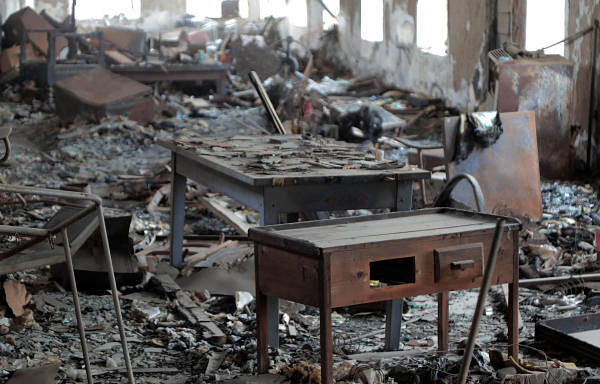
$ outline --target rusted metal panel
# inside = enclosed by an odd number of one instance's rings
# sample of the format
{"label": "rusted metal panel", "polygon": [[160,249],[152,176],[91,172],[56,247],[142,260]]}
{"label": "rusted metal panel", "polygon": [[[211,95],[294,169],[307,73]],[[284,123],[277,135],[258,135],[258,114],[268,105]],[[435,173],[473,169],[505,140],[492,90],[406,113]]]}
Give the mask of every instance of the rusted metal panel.
{"label": "rusted metal panel", "polygon": [[535,330],[535,336],[536,340],[549,342],[578,355],[595,361],[600,363],[600,313],[590,314],[558,319],[547,320],[536,323]]}
{"label": "rusted metal panel", "polygon": [[[541,218],[542,210],[541,198],[540,175],[538,164],[538,153],[536,135],[536,121],[533,111],[524,112],[502,113],[500,117],[503,128],[503,132],[495,143],[486,148],[475,148],[466,159],[459,162],[451,160],[451,150],[445,151],[449,158],[448,171],[450,177],[460,173],[467,173],[473,175],[480,183],[485,199],[486,206],[489,213],[537,220]],[[472,207],[476,206],[469,186],[466,182],[462,182],[456,186],[451,196],[454,200]],[[445,119],[445,147],[449,149],[454,148],[455,134],[460,122],[460,117],[450,117]]]}
{"label": "rusted metal panel", "polygon": [[[26,7],[11,15],[6,21],[2,27],[5,34],[5,40],[13,44],[21,44],[23,35],[28,30],[50,30],[55,29],[50,23],[29,7]],[[27,36],[35,48],[40,51],[43,55],[47,55],[48,51],[48,43],[47,34],[43,32],[28,32]],[[55,54],[59,55],[62,50],[67,47],[67,40],[63,37],[56,39]]]}
{"label": "rusted metal panel", "polygon": [[[137,112],[145,108],[136,108],[139,104],[146,103],[151,99],[151,88],[138,82],[115,74],[103,69],[99,68],[94,70],[59,81],[55,84],[56,102],[57,113],[62,120],[71,121],[78,115],[100,118],[105,115],[124,114],[128,115],[135,108]],[[140,120],[150,120],[145,117]]]}
{"label": "rusted metal panel", "polygon": [[501,64],[499,70],[498,93],[498,112],[535,111],[541,176],[552,178],[570,178],[574,173],[575,169],[576,153],[572,144],[571,131],[571,98],[573,83],[573,63],[561,56],[554,55],[536,59],[520,59]]}

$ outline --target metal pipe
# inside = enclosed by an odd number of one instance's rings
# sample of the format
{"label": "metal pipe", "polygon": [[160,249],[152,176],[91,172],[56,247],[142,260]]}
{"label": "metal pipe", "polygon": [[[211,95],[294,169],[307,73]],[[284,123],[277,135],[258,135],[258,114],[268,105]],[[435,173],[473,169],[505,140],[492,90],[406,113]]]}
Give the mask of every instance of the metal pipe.
{"label": "metal pipe", "polygon": [[449,180],[444,188],[433,205],[437,207],[444,206],[450,201],[451,193],[455,186],[462,180],[466,180],[471,185],[478,213],[486,213],[485,200],[482,190],[480,185],[475,177],[469,174],[465,173],[461,173],[456,175]]}
{"label": "metal pipe", "polygon": [[71,199],[92,201],[97,204],[101,204],[103,200],[98,196],[93,194],[69,191],[47,189],[7,184],[0,184],[0,192],[16,193],[45,196],[65,198],[66,199]]}
{"label": "metal pipe", "polygon": [[592,128],[593,122],[596,116],[595,95],[596,91],[595,86],[596,71],[597,51],[597,40],[598,36],[599,20],[595,18],[594,23],[594,32],[593,36],[592,57],[591,79],[590,86],[589,114],[588,117],[588,128],[587,132],[588,138],[587,147],[586,168],[589,172],[591,168],[591,164],[592,136]]}
{"label": "metal pipe", "polygon": [[50,233],[47,229],[16,226],[0,225],[0,233],[24,235],[28,236],[43,237],[50,235]]}
{"label": "metal pipe", "polygon": [[4,156],[0,159],[0,163],[2,163],[8,160],[9,157],[11,152],[11,147],[10,142],[8,137],[6,137],[2,139],[3,142],[5,147],[5,151]]}
{"label": "metal pipe", "polygon": [[82,350],[85,366],[88,384],[93,384],[93,378],[89,358],[85,332],[85,328],[83,323],[80,304],[72,259],[71,250],[68,237],[67,228],[62,228],[63,244],[72,292],[77,322],[77,326],[79,332]]}
{"label": "metal pipe", "polygon": [[571,275],[539,278],[525,279],[519,280],[519,286],[534,286],[548,284],[558,284],[569,281],[573,280],[582,281],[600,281],[600,273],[590,273],[592,274]]}
{"label": "metal pipe", "polygon": [[479,292],[478,299],[466,347],[464,353],[459,379],[459,384],[465,384],[469,370],[476,339],[479,329],[482,314],[485,306],[485,302],[490,285],[495,266],[501,238],[504,230],[505,221],[501,219],[497,222],[489,257],[488,258],[482,282]]}
{"label": "metal pipe", "polygon": [[122,317],[118,293],[114,273],[110,251],[108,237],[106,229],[106,225],[104,219],[102,205],[98,205],[97,210],[100,230],[104,252],[110,286],[120,334],[121,341],[128,378],[130,384],[135,384],[131,362],[127,344],[126,336]]}

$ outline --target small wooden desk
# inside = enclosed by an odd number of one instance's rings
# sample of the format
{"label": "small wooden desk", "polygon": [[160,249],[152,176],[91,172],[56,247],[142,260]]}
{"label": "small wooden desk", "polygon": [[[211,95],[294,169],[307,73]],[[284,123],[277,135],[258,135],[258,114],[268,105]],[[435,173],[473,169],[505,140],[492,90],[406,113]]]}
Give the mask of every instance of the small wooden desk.
{"label": "small wooden desk", "polygon": [[[182,267],[182,252],[186,179],[190,178],[208,187],[213,191],[225,194],[247,206],[260,211],[260,225],[278,224],[280,214],[288,213],[387,208],[396,211],[410,210],[412,206],[412,191],[413,181],[429,178],[430,172],[411,166],[401,166],[388,162],[376,161],[357,145],[320,137],[305,140],[298,135],[211,137],[205,136],[184,137],[170,141],[160,141],[161,145],[172,151],[171,214],[170,253],[172,265]],[[389,319],[394,322],[393,331],[386,338],[389,349],[396,349],[400,341],[401,301],[396,300],[388,306]],[[278,328],[275,322],[279,315],[277,298],[268,298],[269,315],[274,319],[269,336],[270,345],[278,348]]]}
{"label": "small wooden desk", "polygon": [[[321,374],[323,383],[332,383],[332,338],[331,309],[370,302],[387,301],[408,296],[438,293],[438,345],[441,350],[448,350],[448,291],[479,287],[493,238],[497,216],[444,208],[368,216],[278,225],[251,229],[248,235],[255,243],[258,357],[259,372],[266,372],[268,368],[267,326],[270,320],[267,315],[266,297],[275,297],[320,307]],[[518,356],[518,246],[520,223],[517,219],[506,218],[506,224],[491,284],[509,283],[509,313],[508,320],[509,354]],[[380,283],[376,288],[371,284],[374,280]]]}

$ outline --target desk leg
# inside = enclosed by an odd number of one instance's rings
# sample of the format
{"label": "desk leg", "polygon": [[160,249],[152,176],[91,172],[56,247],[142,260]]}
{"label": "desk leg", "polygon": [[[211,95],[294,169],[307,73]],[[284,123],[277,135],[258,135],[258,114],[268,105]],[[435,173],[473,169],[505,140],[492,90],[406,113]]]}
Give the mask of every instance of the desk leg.
{"label": "desk leg", "polygon": [[518,359],[519,347],[518,343],[519,341],[519,316],[518,299],[519,301],[518,292],[518,279],[517,282],[509,284],[508,316],[508,331],[509,351],[509,355],[515,357],[513,358]]}
{"label": "desk leg", "polygon": [[171,263],[174,267],[181,268],[182,266],[182,258],[184,231],[185,207],[185,195],[187,178],[186,177],[176,173],[176,156],[172,154],[171,196],[170,236],[170,253]]}
{"label": "desk leg", "polygon": [[[279,347],[279,335],[278,331],[279,321],[279,299],[274,297],[265,296],[266,313],[268,328],[267,332],[268,334],[268,345],[275,349]],[[261,226],[279,224],[279,214],[275,210],[270,208],[271,207],[264,206],[260,213],[260,222]],[[258,277],[254,278],[258,281]]]}
{"label": "desk leg", "polygon": [[332,329],[331,306],[330,270],[330,261],[328,255],[324,255],[321,263],[319,277],[320,285],[319,289],[320,293],[320,341],[321,363],[321,383],[326,384],[334,384],[333,373],[333,344]]}
{"label": "desk leg", "polygon": [[438,294],[438,351],[447,351],[449,342],[449,292],[445,291]]}
{"label": "desk leg", "polygon": [[[403,307],[403,299],[397,299],[386,302],[386,326],[385,349],[389,351],[398,350],[401,336],[401,327]],[[397,181],[395,205],[392,209],[394,211],[409,211],[412,207],[412,190],[413,182],[409,180],[407,181]]]}
{"label": "desk leg", "polygon": [[258,266],[259,252],[258,247],[255,247],[255,275],[256,297],[257,336],[257,351],[258,373],[267,373],[269,366],[268,343],[268,329],[269,323],[267,303],[267,297],[260,291],[258,281],[259,283],[259,276],[260,272]]}
{"label": "desk leg", "polygon": [[386,322],[385,345],[385,351],[395,351],[399,350],[400,339],[401,335],[401,327],[404,299],[395,299],[386,302]]}
{"label": "desk leg", "polygon": [[222,95],[226,95],[226,82],[225,78],[221,78],[216,81],[216,90],[218,94]]}

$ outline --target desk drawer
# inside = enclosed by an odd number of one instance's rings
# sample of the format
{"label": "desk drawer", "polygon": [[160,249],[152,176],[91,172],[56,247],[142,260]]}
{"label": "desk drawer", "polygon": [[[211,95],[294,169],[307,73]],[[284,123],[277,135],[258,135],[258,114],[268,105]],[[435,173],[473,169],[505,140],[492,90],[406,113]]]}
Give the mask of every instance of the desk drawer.
{"label": "desk drawer", "polygon": [[484,249],[483,243],[474,243],[441,248],[434,249],[434,278],[436,283],[441,283],[463,281],[473,281],[477,278],[483,276],[484,261],[483,253]]}

